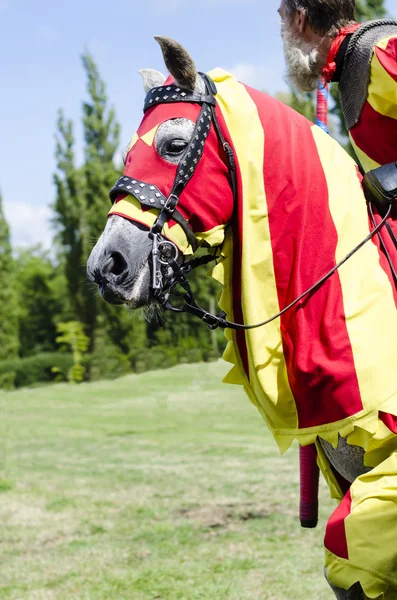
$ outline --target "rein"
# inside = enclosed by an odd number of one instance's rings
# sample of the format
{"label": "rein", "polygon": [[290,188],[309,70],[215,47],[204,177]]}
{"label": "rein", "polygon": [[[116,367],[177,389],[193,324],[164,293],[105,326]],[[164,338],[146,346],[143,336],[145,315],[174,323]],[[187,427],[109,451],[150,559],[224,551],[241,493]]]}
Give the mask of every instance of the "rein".
{"label": "rein", "polygon": [[[198,317],[212,329],[219,327],[237,330],[249,330],[265,326],[280,317],[308,296],[314,293],[350,258],[379,232],[387,222],[393,204],[389,205],[387,212],[377,226],[334,267],[286,307],[270,318],[260,323],[246,325],[226,320],[225,312],[215,315],[203,309],[196,301],[187,277],[188,273],[193,269],[217,260],[217,256],[209,254],[199,258],[195,258],[179,266],[177,262],[179,252],[175,244],[163,238],[161,234],[164,226],[171,218],[181,226],[193,251],[197,251],[198,243],[188,222],[177,207],[181,194],[192,177],[202,156],[205,143],[213,123],[217,136],[226,156],[232,187],[234,207],[237,206],[238,196],[236,166],[233,150],[223,136],[215,112],[217,90],[215,84],[209,76],[203,73],[199,73],[205,84],[206,94],[199,94],[172,84],[152,88],[147,95],[144,104],[144,112],[157,105],[166,103],[187,102],[202,105],[195,126],[192,137],[178,164],[177,172],[170,195],[166,198],[156,186],[127,176],[120,177],[109,193],[112,204],[120,194],[132,195],[144,207],[158,209],[159,213],[149,232],[149,236],[152,241],[152,287],[156,298],[163,307],[174,312],[186,312]],[[171,295],[183,297],[184,303],[181,308],[174,307],[169,300]],[[172,276],[164,283],[163,266],[172,270]],[[179,284],[185,292],[179,292],[175,289]],[[367,201],[372,215],[371,201]]]}

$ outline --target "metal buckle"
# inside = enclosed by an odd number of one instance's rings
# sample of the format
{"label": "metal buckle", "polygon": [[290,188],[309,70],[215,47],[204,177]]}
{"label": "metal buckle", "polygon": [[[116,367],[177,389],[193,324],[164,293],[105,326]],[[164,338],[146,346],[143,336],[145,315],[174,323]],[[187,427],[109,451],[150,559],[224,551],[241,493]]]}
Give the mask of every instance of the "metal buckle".
{"label": "metal buckle", "polygon": [[179,199],[176,195],[172,194],[170,194],[170,195],[166,201],[165,206],[164,204],[163,210],[165,210],[169,213],[172,214],[174,211],[178,203]]}

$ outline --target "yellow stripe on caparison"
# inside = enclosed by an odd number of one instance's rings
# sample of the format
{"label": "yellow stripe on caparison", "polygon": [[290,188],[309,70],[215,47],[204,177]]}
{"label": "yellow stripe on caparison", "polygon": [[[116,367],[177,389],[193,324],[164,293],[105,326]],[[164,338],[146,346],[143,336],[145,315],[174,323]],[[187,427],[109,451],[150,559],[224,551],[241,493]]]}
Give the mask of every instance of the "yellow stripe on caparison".
{"label": "yellow stripe on caparison", "polygon": [[[218,68],[209,73],[216,83],[218,91],[217,100],[235,148],[240,169],[242,184],[243,200],[242,293],[241,301],[245,323],[252,323],[268,319],[279,311],[279,306],[274,269],[263,174],[265,136],[256,106],[245,87],[232,76]],[[273,428],[288,426],[292,429],[297,427],[298,420],[294,397],[290,389],[282,343],[279,319],[267,326],[247,331],[245,335],[248,354],[250,387],[247,391],[250,397],[258,399],[261,406],[260,410],[267,422],[271,422]]]}

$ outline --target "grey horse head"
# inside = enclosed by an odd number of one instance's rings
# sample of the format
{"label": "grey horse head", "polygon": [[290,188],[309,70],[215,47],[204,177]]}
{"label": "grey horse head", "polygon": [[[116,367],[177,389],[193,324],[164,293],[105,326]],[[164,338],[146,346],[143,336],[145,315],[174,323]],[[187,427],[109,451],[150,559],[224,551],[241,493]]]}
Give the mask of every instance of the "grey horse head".
{"label": "grey horse head", "polygon": [[[87,265],[87,272],[89,279],[96,283],[104,299],[113,304],[126,304],[133,309],[148,305],[154,300],[151,288],[151,268],[150,259],[152,243],[148,235],[148,227],[117,215],[111,215],[101,236],[90,254]],[[204,91],[204,84],[189,53],[178,43],[166,37],[155,37],[162,51],[166,66],[178,86],[201,93]],[[195,123],[187,118],[173,118],[162,123],[157,129],[154,140],[155,148],[162,159],[171,164],[177,164],[191,139]],[[162,85],[167,78],[159,72],[151,69],[141,69],[141,73],[146,94],[154,87]]]}

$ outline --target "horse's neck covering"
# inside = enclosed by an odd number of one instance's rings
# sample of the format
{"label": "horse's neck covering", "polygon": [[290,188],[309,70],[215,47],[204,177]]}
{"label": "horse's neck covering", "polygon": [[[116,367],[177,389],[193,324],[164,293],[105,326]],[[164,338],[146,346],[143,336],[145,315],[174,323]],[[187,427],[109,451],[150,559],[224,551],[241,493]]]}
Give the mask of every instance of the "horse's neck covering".
{"label": "horse's neck covering", "polygon": [[[210,73],[218,88],[217,100],[223,119],[224,134],[235,150],[238,166],[239,204],[236,208],[234,227],[227,230],[222,262],[214,269],[213,276],[224,285],[219,303],[230,320],[250,324],[267,319],[291,302],[328,271],[368,234],[369,226],[365,202],[356,165],[334,140],[299,115],[275,100],[239,83],[227,73],[217,70]],[[282,450],[288,448],[294,438],[305,444],[313,442],[318,434],[337,446],[338,432],[346,436],[357,427],[374,432],[377,427],[378,406],[394,395],[394,404],[387,409],[397,415],[396,396],[397,392],[395,342],[397,338],[397,310],[387,268],[374,243],[368,243],[312,296],[268,326],[244,332],[227,331],[228,344],[224,358],[235,365],[224,380],[242,385],[267,422]]]}
{"label": "horse's neck covering", "polygon": [[[210,73],[217,86],[217,114],[224,136],[234,149],[237,162],[239,203],[234,209],[233,227],[224,228],[232,215],[231,192],[227,171],[214,130],[209,137],[203,159],[181,197],[181,208],[194,224],[194,228],[211,245],[223,244],[223,256],[212,275],[224,285],[219,302],[230,320],[250,324],[268,319],[309,288],[368,234],[368,217],[356,165],[334,140],[295,112],[275,100],[240,83],[230,74],[218,69]],[[303,443],[313,443],[318,435],[337,445],[338,433],[345,436],[357,428],[376,432],[378,407],[397,393],[395,343],[397,336],[397,310],[385,263],[374,243],[368,243],[314,294],[268,326],[244,332],[227,331],[228,345],[223,358],[235,365],[226,378],[226,382],[242,384],[270,427],[281,449],[285,451],[296,437]],[[197,118],[199,107],[175,105],[157,107],[148,113],[133,141],[126,167],[126,174],[154,184],[167,194],[174,179],[176,167],[165,162],[152,148],[155,131],[160,122],[173,117]],[[113,206],[111,212],[151,225],[157,215],[142,210],[138,202],[122,199]],[[188,253],[183,233],[172,224],[164,233]],[[388,411],[397,415],[396,406],[387,405]]]}

